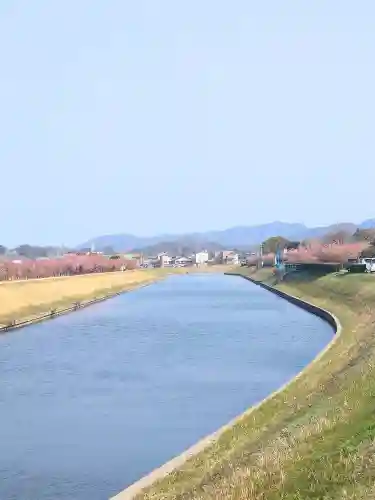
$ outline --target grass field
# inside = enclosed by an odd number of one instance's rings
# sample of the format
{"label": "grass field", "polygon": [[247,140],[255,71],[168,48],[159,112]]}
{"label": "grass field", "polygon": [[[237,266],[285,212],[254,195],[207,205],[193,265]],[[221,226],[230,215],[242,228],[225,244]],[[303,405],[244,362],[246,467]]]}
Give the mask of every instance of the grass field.
{"label": "grass field", "polygon": [[179,268],[149,269],[110,273],[101,273],[68,277],[48,278],[44,279],[0,282],[0,325],[9,325],[13,320],[17,322],[36,317],[48,312],[52,309],[58,310],[70,307],[75,303],[89,301],[95,298],[104,297],[119,292],[132,289],[163,278],[169,273],[181,273],[202,271],[209,272],[222,272],[224,267],[218,266],[202,268]]}
{"label": "grass field", "polygon": [[[375,387],[374,363],[375,355],[375,278],[369,275],[300,276],[276,286],[281,289],[329,310],[339,318],[343,328],[341,334],[332,346],[316,363],[312,363],[303,376],[297,379],[282,392],[245,416],[239,423],[223,434],[217,442],[185,463],[182,467],[136,496],[137,499],[171,499],[296,500],[316,499],[323,500],[364,499],[375,498]],[[272,282],[270,272],[265,269],[252,277]]]}

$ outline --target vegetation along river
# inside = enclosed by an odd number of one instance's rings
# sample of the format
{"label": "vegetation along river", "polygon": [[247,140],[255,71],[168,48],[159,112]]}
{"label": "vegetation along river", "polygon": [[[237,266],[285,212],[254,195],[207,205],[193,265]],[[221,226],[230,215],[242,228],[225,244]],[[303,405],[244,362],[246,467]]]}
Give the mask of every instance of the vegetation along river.
{"label": "vegetation along river", "polygon": [[101,500],[106,499],[218,428],[278,388],[301,370],[332,339],[333,331],[327,323],[240,277],[209,274],[173,275],[163,281],[54,320],[0,336],[0,498],[23,500]]}

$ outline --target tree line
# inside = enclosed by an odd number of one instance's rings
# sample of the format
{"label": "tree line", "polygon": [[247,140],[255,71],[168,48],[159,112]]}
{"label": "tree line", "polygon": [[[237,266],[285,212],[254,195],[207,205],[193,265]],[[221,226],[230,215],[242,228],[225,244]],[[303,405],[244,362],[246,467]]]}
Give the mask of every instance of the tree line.
{"label": "tree line", "polygon": [[302,246],[307,247],[316,241],[324,245],[329,245],[336,244],[343,245],[362,242],[368,244],[361,253],[360,257],[375,257],[375,228],[369,229],[358,229],[353,234],[346,231],[340,231],[329,233],[318,239],[307,239],[300,241],[293,241],[281,236],[276,236],[269,238],[263,242],[263,254],[272,254],[276,253],[277,249],[296,250]]}

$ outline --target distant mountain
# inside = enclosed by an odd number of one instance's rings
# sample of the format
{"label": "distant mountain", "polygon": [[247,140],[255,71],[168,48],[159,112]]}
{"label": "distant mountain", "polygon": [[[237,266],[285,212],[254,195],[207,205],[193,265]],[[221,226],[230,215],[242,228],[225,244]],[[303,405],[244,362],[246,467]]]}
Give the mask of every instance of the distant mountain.
{"label": "distant mountain", "polygon": [[375,219],[368,219],[364,221],[358,226],[361,229],[370,229],[375,228]]}
{"label": "distant mountain", "polygon": [[131,251],[143,249],[166,242],[174,242],[178,240],[188,240],[200,246],[204,246],[206,242],[216,243],[224,248],[230,247],[247,248],[257,244],[271,236],[277,235],[281,235],[287,238],[292,238],[296,235],[300,234],[304,234],[309,230],[302,224],[293,224],[277,222],[256,226],[240,226],[231,228],[221,231],[210,231],[202,233],[192,233],[184,235],[178,234],[167,234],[150,237],[140,237],[129,234],[124,234],[106,235],[97,237],[78,245],[78,248],[86,248],[94,245],[96,250],[101,250],[106,247],[111,247],[118,252]]}
{"label": "distant mountain", "polygon": [[277,221],[271,223],[254,226],[239,226],[220,231],[213,231],[204,233],[204,237],[211,241],[215,241],[226,247],[237,247],[241,248],[248,247],[258,244],[272,236],[279,235],[289,239],[293,239],[297,237],[297,235],[306,234],[307,228],[303,224],[293,223],[285,223]]}
{"label": "distant mountain", "polygon": [[105,235],[94,238],[83,243],[77,246],[79,249],[84,248],[90,248],[94,246],[96,251],[100,251],[107,247],[112,247],[116,251],[127,251],[135,247],[144,246],[146,238],[138,237],[134,235],[128,234],[115,234],[113,235]]}
{"label": "distant mountain", "polygon": [[109,247],[113,248],[116,252],[135,252],[138,250],[153,246],[165,242],[173,242],[183,237],[180,235],[162,235],[150,237],[141,237],[130,234],[115,234],[113,235],[106,235],[97,237],[87,241],[85,243],[78,245],[77,249],[86,248],[90,248],[94,246],[96,251],[101,251],[105,248]]}
{"label": "distant mountain", "polygon": [[100,236],[81,244],[76,248],[87,248],[94,244],[95,249],[99,251],[106,247],[111,247],[117,252],[121,252],[141,250],[146,254],[146,250],[154,250],[173,243],[177,248],[181,246],[191,246],[198,249],[206,248],[210,250],[209,246],[218,245],[218,250],[225,248],[249,249],[273,236],[281,236],[290,240],[298,240],[320,238],[328,233],[336,233],[340,231],[354,233],[357,227],[364,229],[375,227],[375,219],[370,219],[359,224],[348,222],[319,227],[311,228],[299,223],[288,223],[277,221],[271,223],[253,226],[239,226],[220,231],[211,231],[199,233],[162,235],[150,237],[140,237],[130,234],[120,234]]}
{"label": "distant mountain", "polygon": [[332,225],[307,229],[307,236],[304,238],[312,239],[316,238],[320,238],[329,233],[334,234],[332,233],[347,232],[345,233],[353,234],[359,226],[355,224],[351,223],[338,223]]}

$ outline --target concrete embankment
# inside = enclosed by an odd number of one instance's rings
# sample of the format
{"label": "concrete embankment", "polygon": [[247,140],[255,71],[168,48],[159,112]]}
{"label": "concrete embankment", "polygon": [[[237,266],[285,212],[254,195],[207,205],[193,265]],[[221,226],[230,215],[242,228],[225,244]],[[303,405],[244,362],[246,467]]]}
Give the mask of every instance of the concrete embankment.
{"label": "concrete embankment", "polygon": [[[159,468],[153,471],[110,499],[111,500],[130,500],[143,493],[146,488],[153,488],[155,484],[172,473],[184,466],[188,460],[198,456],[201,453],[207,450],[227,433],[232,431],[239,424],[262,406],[284,391],[295,381],[302,376],[311,365],[318,361],[336,340],[341,332],[341,326],[339,320],[331,313],[327,310],[318,307],[304,300],[298,298],[241,274],[233,273],[224,273],[230,275],[234,275],[246,279],[254,284],[261,286],[265,289],[323,319],[331,325],[336,334],[330,344],[319,354],[315,360],[292,380],[266,398],[261,402],[234,419],[218,430],[200,441],[180,455],[174,458]],[[154,498],[163,498],[163,496],[157,496]]]}
{"label": "concrete embankment", "polygon": [[255,280],[249,276],[245,276],[241,274],[233,273],[228,273],[229,275],[233,275],[241,277],[265,289],[270,292],[307,311],[318,316],[329,323],[335,331],[337,335],[340,331],[341,327],[338,319],[332,312],[328,311],[302,299],[289,294],[260,281]]}

